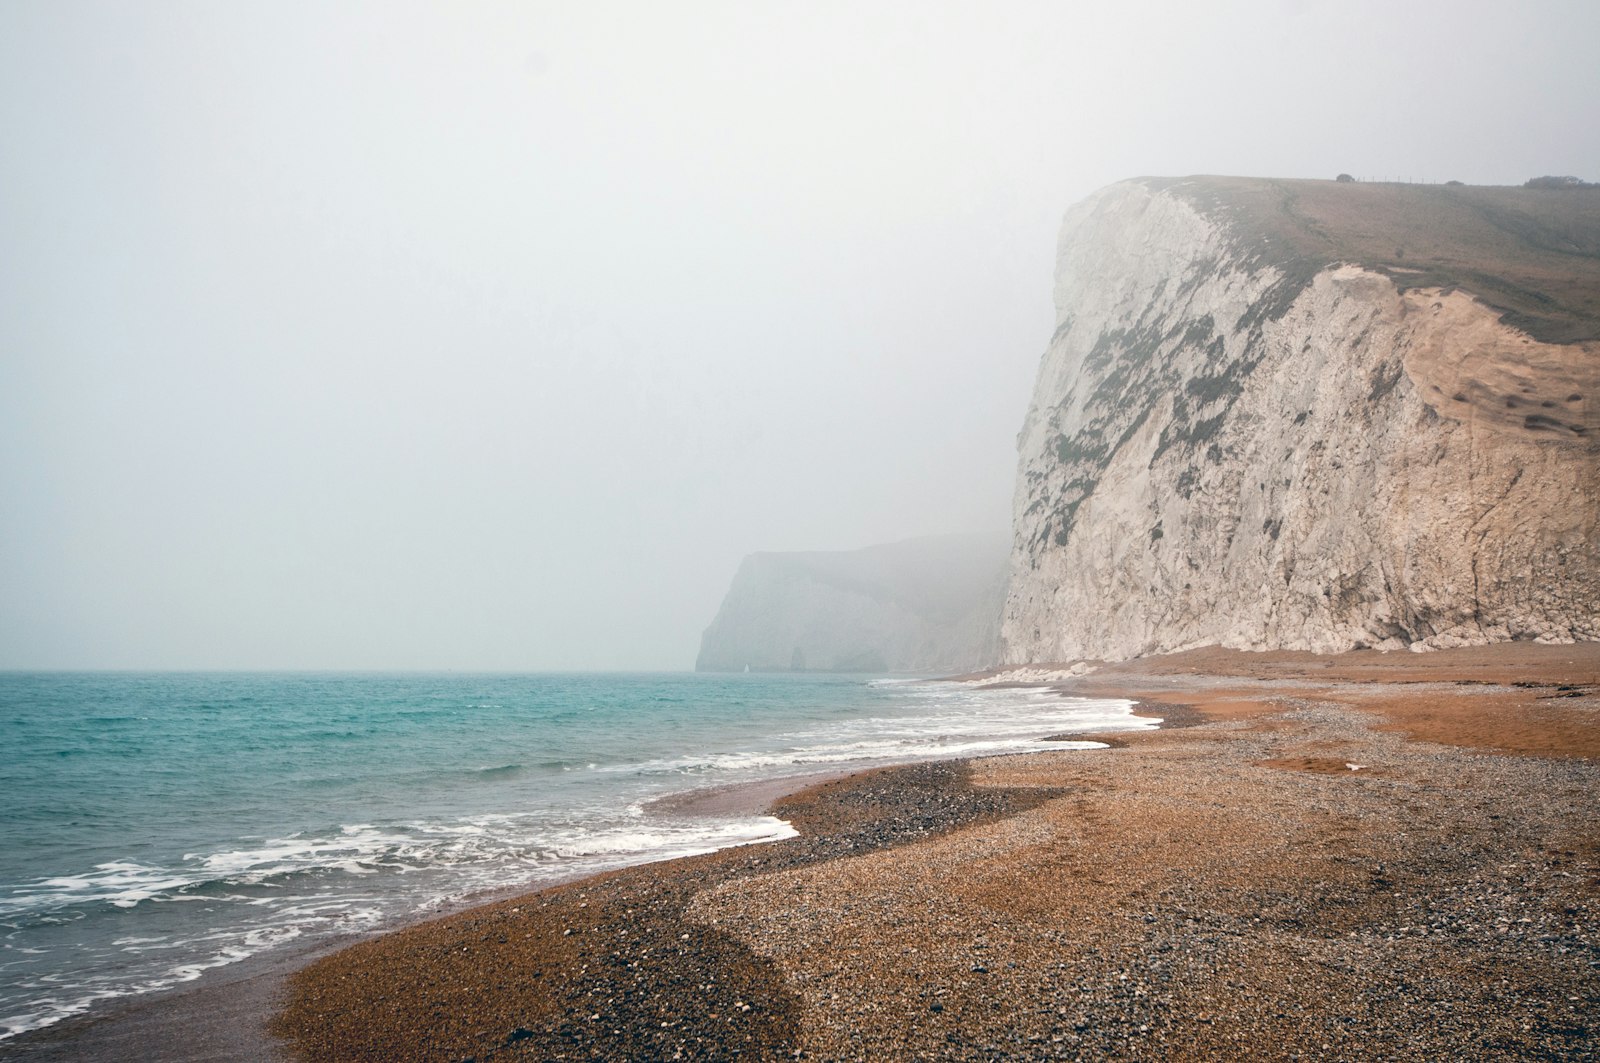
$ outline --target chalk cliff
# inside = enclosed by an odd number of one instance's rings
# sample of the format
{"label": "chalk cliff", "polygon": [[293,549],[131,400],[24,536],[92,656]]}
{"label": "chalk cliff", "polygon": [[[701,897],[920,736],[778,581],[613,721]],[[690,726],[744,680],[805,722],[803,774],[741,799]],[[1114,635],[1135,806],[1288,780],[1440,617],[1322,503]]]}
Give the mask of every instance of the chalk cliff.
{"label": "chalk cliff", "polygon": [[946,673],[976,669],[997,659],[999,616],[1005,593],[1006,543],[983,537],[939,536],[845,552],[755,553],[744,559],[715,619],[704,633],[696,668],[702,671],[810,671]]}
{"label": "chalk cliff", "polygon": [[1600,193],[1197,178],[1120,182],[1071,209],[1061,230],[1056,287],[1058,318],[1020,438],[1010,582],[1003,618],[1004,657],[1013,662],[1119,658],[1210,644],[1249,649],[1431,648],[1526,638],[1556,641],[1600,639]]}

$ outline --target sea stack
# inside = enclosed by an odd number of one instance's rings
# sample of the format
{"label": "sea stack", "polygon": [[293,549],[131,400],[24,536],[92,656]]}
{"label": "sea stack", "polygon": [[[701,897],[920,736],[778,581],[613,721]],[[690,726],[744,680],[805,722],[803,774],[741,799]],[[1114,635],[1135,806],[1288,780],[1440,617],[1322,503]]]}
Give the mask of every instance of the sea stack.
{"label": "sea stack", "polygon": [[1600,638],[1600,191],[1191,178],[1131,180],[1108,187],[1071,209],[1061,231],[1055,291],[1058,321],[1021,434],[1010,580],[1002,625],[1010,662],[1117,659],[1207,645],[1256,650],[1426,649],[1525,639],[1559,642]]}

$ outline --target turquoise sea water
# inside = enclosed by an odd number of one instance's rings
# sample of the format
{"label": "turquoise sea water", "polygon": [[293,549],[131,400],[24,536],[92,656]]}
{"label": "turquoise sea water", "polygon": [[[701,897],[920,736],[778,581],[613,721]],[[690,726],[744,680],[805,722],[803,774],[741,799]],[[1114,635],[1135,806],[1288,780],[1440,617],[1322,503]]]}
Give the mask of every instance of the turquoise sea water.
{"label": "turquoise sea water", "polygon": [[711,820],[650,812],[650,798],[699,787],[875,763],[1014,751],[1061,732],[1149,726],[1126,702],[1067,699],[1035,690],[983,690],[960,684],[815,675],[104,674],[0,674],[0,1039],[56,1021],[106,1001],[170,987],[215,967],[291,943],[392,925],[484,893],[631,863],[787,836],[789,825],[766,816]]}

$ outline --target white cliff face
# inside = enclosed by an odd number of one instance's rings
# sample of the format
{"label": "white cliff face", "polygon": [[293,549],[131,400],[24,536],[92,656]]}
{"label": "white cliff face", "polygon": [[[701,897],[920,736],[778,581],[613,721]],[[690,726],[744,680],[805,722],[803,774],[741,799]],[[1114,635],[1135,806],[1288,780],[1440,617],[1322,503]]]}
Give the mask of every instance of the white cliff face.
{"label": "white cliff face", "polygon": [[1528,638],[1559,641],[1600,639],[1600,344],[1545,345],[1500,323],[1498,315],[1462,291],[1398,290],[1389,277],[1351,265],[1315,266],[1273,254],[1221,209],[1201,210],[1177,187],[1131,182],[1109,187],[1072,210],[1062,230],[1056,291],[1058,321],[1021,436],[1010,589],[1001,634],[1012,663],[1127,657],[1212,644],[1245,649],[1429,648]]}
{"label": "white cliff face", "polygon": [[965,672],[992,664],[998,653],[998,621],[1005,588],[1005,546],[1003,540],[982,536],[943,536],[911,540],[848,552],[760,553],[745,557],[714,620],[704,633],[696,668],[703,671]]}

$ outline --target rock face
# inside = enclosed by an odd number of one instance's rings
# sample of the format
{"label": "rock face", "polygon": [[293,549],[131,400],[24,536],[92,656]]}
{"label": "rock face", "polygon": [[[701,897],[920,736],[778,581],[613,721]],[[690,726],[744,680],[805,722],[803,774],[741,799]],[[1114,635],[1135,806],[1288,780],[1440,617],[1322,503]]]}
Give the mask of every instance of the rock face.
{"label": "rock face", "polygon": [[1013,663],[1135,656],[1212,644],[1245,649],[1427,648],[1530,638],[1556,642],[1600,637],[1600,193],[1201,179],[1114,184],[1071,210],[1061,232],[1056,289],[1058,318],[1021,436],[1009,593],[1003,619],[1004,658]]}
{"label": "rock face", "polygon": [[973,670],[998,658],[999,616],[1005,593],[1006,543],[982,537],[947,536],[916,539],[849,552],[758,553],[748,556],[741,565],[717,615],[704,634],[696,668],[701,671],[811,671],[944,673]]}

